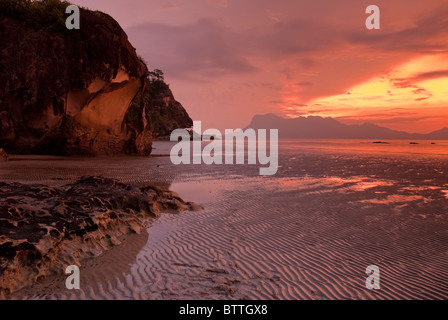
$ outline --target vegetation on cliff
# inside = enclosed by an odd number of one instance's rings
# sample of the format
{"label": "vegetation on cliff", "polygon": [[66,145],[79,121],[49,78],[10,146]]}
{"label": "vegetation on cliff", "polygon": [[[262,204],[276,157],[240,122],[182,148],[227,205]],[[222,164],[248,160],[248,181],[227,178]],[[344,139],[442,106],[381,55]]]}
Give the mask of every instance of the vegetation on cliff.
{"label": "vegetation on cliff", "polygon": [[126,115],[125,121],[129,123],[134,123],[133,119],[138,116],[138,111],[141,104],[145,105],[145,111],[151,119],[154,137],[165,137],[171,134],[172,131],[178,128],[192,128],[193,122],[186,111],[180,103],[176,101],[168,85],[165,81],[163,73],[159,68],[149,72],[149,77],[145,79],[145,90],[136,95],[131,106]]}
{"label": "vegetation on cliff", "polygon": [[5,16],[20,19],[24,25],[32,26],[36,30],[40,30],[45,28],[49,28],[53,30],[64,31],[65,25],[64,13],[67,7],[71,4],[65,1],[53,0],[34,1],[26,0],[2,0],[0,3],[0,11],[4,17]]}

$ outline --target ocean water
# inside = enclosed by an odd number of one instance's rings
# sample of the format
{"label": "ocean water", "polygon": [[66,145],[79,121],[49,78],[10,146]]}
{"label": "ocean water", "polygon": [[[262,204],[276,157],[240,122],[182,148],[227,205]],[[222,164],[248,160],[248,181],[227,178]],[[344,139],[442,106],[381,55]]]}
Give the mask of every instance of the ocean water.
{"label": "ocean water", "polygon": [[347,139],[343,140],[339,139],[330,140],[326,139],[285,139],[280,141],[281,149],[312,150],[341,151],[357,153],[364,153],[395,154],[420,155],[448,155],[448,140],[436,140],[432,141],[426,140],[387,140]]}
{"label": "ocean water", "polygon": [[[379,143],[369,140],[311,140],[293,139],[279,141],[278,158],[279,166],[276,174],[264,178],[274,178],[297,177],[309,175],[317,177],[338,176],[348,177],[360,175],[396,178],[411,175],[418,177],[427,176],[428,181],[433,180],[440,185],[447,183],[448,153],[448,140],[438,141],[433,144],[429,141],[414,141],[419,144],[412,144],[408,141],[398,140],[385,140]],[[138,185],[153,183],[168,186],[175,181],[191,180],[201,176],[217,174],[228,176],[254,177],[259,176],[260,164],[252,165],[247,164],[247,151],[245,164],[231,165],[222,164],[202,165],[173,165],[168,157],[175,142],[156,141],[153,145],[153,154],[149,157],[121,156],[99,157],[64,157],[29,155],[10,155],[10,161],[0,163],[0,180],[7,182],[38,183],[54,185],[61,185],[73,181],[82,176],[97,175],[117,179],[123,182]],[[202,148],[207,144],[202,142]]]}

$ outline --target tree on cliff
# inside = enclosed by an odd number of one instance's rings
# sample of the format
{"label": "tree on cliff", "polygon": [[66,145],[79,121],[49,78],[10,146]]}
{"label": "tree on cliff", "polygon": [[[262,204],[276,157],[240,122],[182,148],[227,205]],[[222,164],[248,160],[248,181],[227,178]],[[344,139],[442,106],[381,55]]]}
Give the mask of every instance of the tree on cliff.
{"label": "tree on cliff", "polygon": [[150,81],[164,81],[164,74],[162,70],[158,69],[154,69],[154,70],[149,72],[149,77]]}

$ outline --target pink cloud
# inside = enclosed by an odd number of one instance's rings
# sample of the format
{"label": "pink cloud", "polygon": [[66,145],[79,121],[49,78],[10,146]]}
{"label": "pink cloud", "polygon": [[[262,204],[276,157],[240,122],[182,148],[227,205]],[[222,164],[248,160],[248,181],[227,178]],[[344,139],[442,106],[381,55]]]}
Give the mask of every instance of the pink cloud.
{"label": "pink cloud", "polygon": [[161,11],[175,11],[180,10],[180,7],[170,2],[166,3],[164,3],[164,4],[160,6],[158,10]]}
{"label": "pink cloud", "polygon": [[[162,68],[174,92],[194,116],[200,117],[204,124],[211,127],[229,127],[246,125],[255,113],[281,112],[281,106],[270,101],[283,101],[284,97],[296,96],[298,103],[307,104],[311,101],[335,95],[353,96],[353,87],[385,74],[409,60],[433,53],[448,55],[447,29],[448,21],[448,6],[445,0],[433,0],[419,1],[397,0],[381,3],[382,29],[373,33],[365,28],[365,15],[366,2],[357,0],[337,1],[330,0],[310,1],[306,0],[290,1],[255,0],[234,1],[220,0],[191,1],[179,0],[133,0],[132,7],[120,0],[73,0],[79,3],[105,11],[118,20],[124,27],[137,51],[150,63],[150,68]],[[411,76],[401,76],[395,80],[395,86],[411,88],[411,100],[426,98],[427,94],[423,91],[412,93],[412,88],[418,91],[420,81],[445,77],[448,72],[444,67],[437,71],[430,70]],[[391,93],[397,99],[401,98],[393,89]],[[429,103],[434,99],[425,99],[421,103]],[[182,3],[182,11],[177,9]],[[346,95],[349,90],[352,95]]]}
{"label": "pink cloud", "polygon": [[206,3],[211,4],[211,5],[223,8],[227,8],[228,6],[228,1],[226,0],[206,0]]}
{"label": "pink cloud", "polygon": [[281,22],[280,15],[279,13],[275,13],[268,9],[265,10],[268,17],[268,18],[276,23]]}

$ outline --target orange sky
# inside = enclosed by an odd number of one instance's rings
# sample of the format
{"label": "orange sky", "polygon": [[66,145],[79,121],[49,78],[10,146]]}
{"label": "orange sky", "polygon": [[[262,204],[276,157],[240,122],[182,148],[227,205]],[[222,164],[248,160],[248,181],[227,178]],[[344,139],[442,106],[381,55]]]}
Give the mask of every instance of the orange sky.
{"label": "orange sky", "polygon": [[[409,1],[405,0],[340,0],[127,0],[75,0],[74,3],[110,13],[122,25],[139,54],[147,60],[151,68],[163,69],[176,98],[185,106],[194,120],[203,120],[203,127],[232,128],[247,126],[253,115],[272,112],[288,117],[315,115],[334,117],[346,123],[371,122],[394,129],[424,133],[448,127],[448,3],[444,0]],[[381,10],[381,30],[369,30],[365,28],[366,6],[377,4]]]}
{"label": "orange sky", "polygon": [[[412,132],[427,132],[434,131],[434,128],[448,127],[448,57],[443,54],[431,54],[418,57],[410,60],[394,68],[390,72],[378,75],[363,82],[359,83],[348,89],[346,93],[315,98],[307,102],[306,106],[293,106],[298,100],[298,95],[293,94],[285,98],[283,108],[288,117],[295,117],[299,114],[327,116],[336,118],[346,123],[356,123],[368,121],[394,129]],[[284,85],[290,88],[292,92],[301,92],[295,88],[296,84],[292,83]]]}

